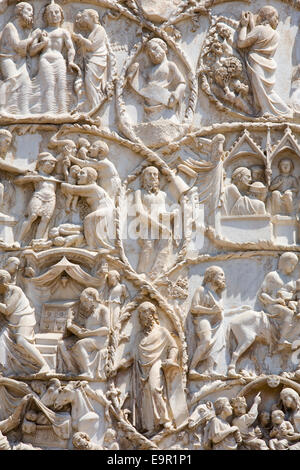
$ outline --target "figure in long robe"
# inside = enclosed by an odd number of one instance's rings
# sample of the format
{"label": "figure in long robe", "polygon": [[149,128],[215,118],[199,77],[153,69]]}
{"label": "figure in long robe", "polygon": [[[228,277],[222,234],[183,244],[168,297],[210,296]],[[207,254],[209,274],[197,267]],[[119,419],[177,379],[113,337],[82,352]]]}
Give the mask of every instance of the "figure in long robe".
{"label": "figure in long robe", "polygon": [[248,12],[243,13],[240,23],[241,26],[238,37],[237,44],[240,49],[248,48],[245,56],[248,74],[251,82],[255,105],[261,115],[265,115],[282,116],[287,117],[293,115],[291,110],[273,89],[275,84],[275,76],[277,65],[273,57],[277,49],[279,40],[279,35],[276,30],[278,25],[278,12],[273,6],[265,6],[259,10],[255,26],[252,14]]}

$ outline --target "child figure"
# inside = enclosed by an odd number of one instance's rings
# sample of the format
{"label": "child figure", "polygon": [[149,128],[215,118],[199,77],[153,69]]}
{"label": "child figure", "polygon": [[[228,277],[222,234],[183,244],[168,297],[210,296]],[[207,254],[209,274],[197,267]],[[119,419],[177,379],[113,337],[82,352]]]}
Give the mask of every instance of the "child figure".
{"label": "child figure", "polygon": [[231,399],[231,404],[233,408],[234,414],[234,418],[231,425],[238,427],[242,437],[242,441],[246,448],[250,450],[269,450],[264,440],[260,439],[257,435],[252,425],[255,421],[258,415],[258,406],[261,401],[260,393],[258,393],[254,399],[254,402],[247,414],[247,405],[245,397],[239,397]]}
{"label": "child figure", "polygon": [[271,438],[269,442],[269,446],[271,450],[288,450],[289,446],[289,440],[294,440],[298,439],[298,434],[297,436],[295,432],[292,424],[288,421],[284,421],[284,415],[283,411],[279,410],[274,410],[272,413],[272,421],[273,427],[270,432],[270,436]]}
{"label": "child figure", "polygon": [[268,445],[269,440],[269,436],[271,424],[270,425],[271,416],[269,412],[268,411],[264,411],[262,412],[261,412],[258,418],[259,424],[255,429],[255,433],[258,438],[262,438]]}
{"label": "child figure", "polygon": [[98,183],[107,193],[114,202],[121,185],[121,181],[117,170],[114,164],[107,157],[109,152],[109,148],[107,144],[103,141],[97,140],[91,146],[89,150],[89,157],[85,161],[73,156],[71,158],[72,163],[80,166],[81,168],[88,167],[92,168],[96,170],[98,174]]}
{"label": "child figure", "polygon": [[[81,169],[78,165],[72,165],[69,172],[67,172],[67,177],[66,181],[71,184],[77,184],[77,180],[79,173]],[[77,208],[77,205],[79,197],[77,196],[73,196],[72,194],[68,194],[66,197],[66,213],[68,213],[71,211],[75,212]]]}
{"label": "child figure", "polygon": [[77,158],[82,159],[80,160],[85,160],[87,159],[90,146],[90,144],[88,140],[84,138],[79,138],[77,144]]}
{"label": "child figure", "polygon": [[299,190],[299,185],[296,177],[292,175],[294,169],[294,165],[291,159],[286,158],[279,160],[278,167],[280,174],[271,181],[270,190],[272,192],[271,197],[271,203],[272,213],[276,214],[280,213],[284,213],[289,214],[293,212],[293,201]]}
{"label": "child figure", "polygon": [[109,306],[111,314],[111,324],[112,328],[118,327],[118,324],[121,307],[125,300],[127,296],[127,290],[125,285],[120,283],[121,278],[119,272],[115,270],[110,270],[107,275],[107,285],[109,290],[108,294],[108,298]]}
{"label": "child figure", "polygon": [[257,203],[257,214],[266,215],[265,202],[267,194],[267,190],[266,186],[262,183],[257,181],[252,183],[249,187],[249,196],[251,199],[255,199]]}
{"label": "child figure", "polygon": [[54,246],[63,247],[61,246],[68,247],[78,247],[83,245],[84,243],[83,227],[80,225],[66,223],[59,226],[51,228],[49,232],[49,238],[51,239]]}
{"label": "child figure", "polygon": [[68,182],[69,170],[69,169],[71,165],[71,156],[74,156],[76,152],[76,146],[75,144],[72,140],[68,139],[63,141],[59,142],[59,146],[61,150],[60,153],[57,157],[56,170],[56,174],[60,176],[63,176],[65,181]]}
{"label": "child figure", "polygon": [[119,450],[119,445],[116,439],[117,435],[116,431],[114,429],[110,428],[108,428],[104,435],[103,442],[103,450],[112,450],[114,451]]}

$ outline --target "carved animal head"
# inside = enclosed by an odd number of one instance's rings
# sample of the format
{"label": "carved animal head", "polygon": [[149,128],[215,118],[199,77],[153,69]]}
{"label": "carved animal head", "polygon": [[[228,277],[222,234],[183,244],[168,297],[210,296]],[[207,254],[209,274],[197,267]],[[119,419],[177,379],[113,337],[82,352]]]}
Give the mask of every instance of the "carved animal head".
{"label": "carved animal head", "polygon": [[247,405],[245,397],[237,397],[231,399],[231,404],[233,408],[234,412],[236,416],[241,416],[245,414],[247,410]]}
{"label": "carved animal head", "polygon": [[158,64],[162,62],[168,50],[167,45],[162,39],[158,38],[152,38],[146,45],[146,52],[153,64]]}
{"label": "carved animal head", "polygon": [[54,404],[54,408],[56,409],[60,409],[66,405],[71,404],[74,398],[74,392],[75,394],[74,386],[71,381],[69,384],[59,390],[58,396],[56,398]]}

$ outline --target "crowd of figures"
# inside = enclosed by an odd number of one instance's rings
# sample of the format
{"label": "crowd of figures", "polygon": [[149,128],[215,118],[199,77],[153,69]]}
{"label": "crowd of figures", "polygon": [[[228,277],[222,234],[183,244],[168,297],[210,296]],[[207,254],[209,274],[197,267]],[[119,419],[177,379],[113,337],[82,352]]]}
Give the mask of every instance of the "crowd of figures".
{"label": "crowd of figures", "polygon": [[[64,10],[53,1],[44,8],[42,15],[35,13],[32,5],[26,2],[19,2],[10,21],[3,28],[0,44],[1,97],[0,116],[17,116],[42,115],[50,117],[84,113],[89,117],[98,110],[110,93],[113,60],[106,30],[100,23],[99,14],[95,9],[86,9],[78,12],[69,27],[64,26]],[[299,101],[298,68],[294,71],[289,105],[275,90],[277,62],[274,58],[281,40],[278,30],[279,16],[277,9],[272,6],[264,6],[257,13],[243,12],[239,21],[229,17],[213,16],[200,53],[198,72],[202,89],[211,99],[241,116],[288,119],[298,116]],[[157,37],[146,42],[144,52],[133,57],[137,60],[129,65],[126,75],[131,92],[143,102],[144,123],[162,119],[181,122],[184,114],[184,104],[187,93],[187,79],[180,66],[168,57],[168,43]]]}
{"label": "crowd of figures", "polygon": [[295,78],[289,104],[285,103],[283,99],[275,92],[276,74],[277,63],[274,58],[281,39],[277,30],[279,22],[278,10],[273,6],[269,5],[262,7],[255,15],[251,12],[243,12],[239,21],[222,16],[214,17],[203,47],[200,61],[201,67],[201,82],[203,91],[212,96],[226,107],[243,115],[262,116],[268,118],[276,117],[283,118],[290,118],[298,112],[299,102],[299,93],[297,80],[298,68],[294,74]]}

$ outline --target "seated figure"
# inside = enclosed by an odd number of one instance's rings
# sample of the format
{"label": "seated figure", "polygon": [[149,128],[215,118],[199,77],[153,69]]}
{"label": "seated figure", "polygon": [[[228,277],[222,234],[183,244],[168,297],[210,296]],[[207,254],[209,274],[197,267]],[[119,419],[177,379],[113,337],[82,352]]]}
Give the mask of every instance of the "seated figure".
{"label": "seated figure", "polygon": [[59,351],[68,369],[68,373],[74,371],[74,366],[79,369],[80,375],[87,377],[93,377],[104,378],[104,371],[103,373],[107,352],[107,347],[109,327],[109,309],[102,304],[97,290],[93,288],[86,288],[81,294],[79,307],[82,315],[85,319],[85,326],[80,326],[74,322],[73,318],[67,319],[67,328],[69,332],[73,333],[78,339],[69,349],[63,340],[59,345]]}
{"label": "seated figure", "polygon": [[299,434],[295,433],[293,425],[289,421],[285,421],[285,416],[283,411],[279,410],[274,410],[272,413],[272,422],[273,426],[270,432],[270,438],[269,445],[271,450],[289,450],[289,441],[294,441],[299,439]]}
{"label": "seated figure", "polygon": [[278,167],[279,171],[279,175],[274,178],[271,182],[270,188],[271,194],[271,201],[272,213],[275,214],[281,213],[282,214],[292,214],[294,207],[294,200],[299,190],[299,186],[297,178],[292,174],[294,170],[294,165],[291,159],[287,158],[279,160]]}
{"label": "seated figure", "polygon": [[[226,215],[233,215],[240,216],[261,214],[262,215],[266,214],[265,205],[261,197],[264,193],[264,188],[257,187],[257,183],[251,186],[251,171],[245,167],[238,167],[233,172],[231,178],[231,184],[225,188],[224,205]],[[259,198],[257,198],[257,193],[261,194]],[[251,188],[251,192],[249,192]]]}

